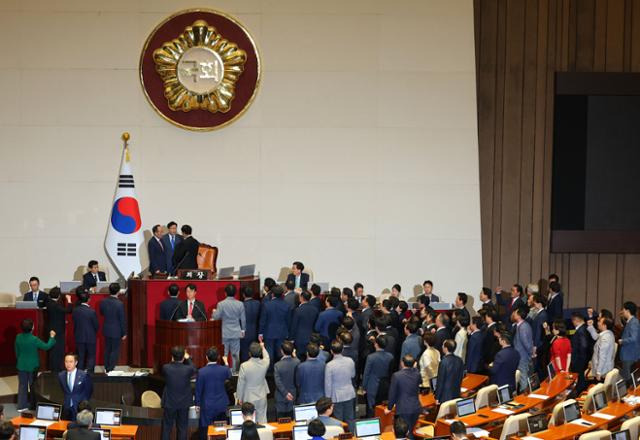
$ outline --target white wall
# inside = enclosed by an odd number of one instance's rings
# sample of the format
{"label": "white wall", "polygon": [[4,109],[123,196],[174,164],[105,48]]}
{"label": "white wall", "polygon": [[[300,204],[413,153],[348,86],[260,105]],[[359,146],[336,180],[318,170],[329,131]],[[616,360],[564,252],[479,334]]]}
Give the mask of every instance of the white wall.
{"label": "white wall", "polygon": [[[219,266],[256,263],[264,278],[299,258],[315,271],[317,280],[344,287],[360,280],[372,294],[398,281],[407,291],[429,277],[437,284],[435,290],[451,300],[459,289],[475,294],[481,285],[481,257],[472,0],[200,0],[1,0],[0,5],[0,197],[0,292],[19,292],[20,282],[37,273],[46,288],[72,277],[75,269],[93,257],[106,263],[103,243],[115,186],[121,148],[120,133],[130,131],[134,171],[144,228],[171,220],[192,224],[197,239],[221,247]],[[259,96],[244,118],[217,132],[194,133],[171,126],[154,113],[142,95],[137,69],[141,47],[151,29],[171,12],[201,5],[233,14],[251,30],[261,50],[264,69]]]}

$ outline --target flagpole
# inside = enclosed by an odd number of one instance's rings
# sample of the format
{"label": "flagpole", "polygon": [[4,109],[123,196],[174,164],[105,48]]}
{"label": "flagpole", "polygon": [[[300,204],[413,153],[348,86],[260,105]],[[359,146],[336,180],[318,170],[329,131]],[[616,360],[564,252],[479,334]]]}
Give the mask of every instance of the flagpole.
{"label": "flagpole", "polygon": [[125,133],[122,133],[121,137],[124,143],[124,148],[127,148],[128,146],[128,142],[130,138],[130,134],[127,132],[123,132]]}

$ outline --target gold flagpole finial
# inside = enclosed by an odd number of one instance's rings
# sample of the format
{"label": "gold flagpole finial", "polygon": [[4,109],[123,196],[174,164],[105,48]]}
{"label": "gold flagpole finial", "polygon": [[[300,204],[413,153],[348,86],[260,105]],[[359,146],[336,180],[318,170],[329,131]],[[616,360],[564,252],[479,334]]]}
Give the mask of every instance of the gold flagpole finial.
{"label": "gold flagpole finial", "polygon": [[130,138],[130,134],[128,132],[124,132],[121,137],[124,142],[124,146],[126,155],[126,161],[129,162],[130,160],[129,152],[128,147],[128,142]]}
{"label": "gold flagpole finial", "polygon": [[125,144],[129,141],[130,137],[130,134],[128,132],[124,132],[121,137]]}

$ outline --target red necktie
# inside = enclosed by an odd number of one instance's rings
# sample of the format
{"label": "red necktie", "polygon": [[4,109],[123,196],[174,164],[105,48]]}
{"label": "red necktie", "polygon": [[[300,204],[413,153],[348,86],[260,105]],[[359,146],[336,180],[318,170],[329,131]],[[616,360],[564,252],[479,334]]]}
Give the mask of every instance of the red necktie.
{"label": "red necktie", "polygon": [[191,302],[189,302],[189,308],[188,315],[191,316],[192,316],[193,307],[193,303]]}

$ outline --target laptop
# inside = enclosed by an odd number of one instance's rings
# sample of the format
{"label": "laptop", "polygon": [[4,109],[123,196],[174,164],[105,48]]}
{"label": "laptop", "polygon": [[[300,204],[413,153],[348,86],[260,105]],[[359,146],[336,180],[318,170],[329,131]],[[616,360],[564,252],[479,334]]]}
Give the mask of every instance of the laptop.
{"label": "laptop", "polygon": [[38,309],[38,303],[35,301],[16,301],[15,304],[15,308],[18,309]]}
{"label": "laptop", "polygon": [[219,268],[217,275],[217,279],[224,279],[233,278],[233,273],[235,268],[236,267],[233,266],[229,267]]}
{"label": "laptop", "polygon": [[623,379],[616,381],[616,392],[618,401],[622,401],[623,397],[625,397],[627,393],[627,388],[626,383],[624,379]]}
{"label": "laptop", "polygon": [[437,377],[434,377],[429,380],[431,391],[434,392],[435,392],[437,384]]}
{"label": "laptop", "polygon": [[238,277],[241,278],[249,277],[253,277],[255,273],[255,269],[256,265],[255,264],[251,264],[249,265],[244,265],[239,267]]}
{"label": "laptop", "polygon": [[553,363],[549,363],[547,366],[547,370],[549,379],[550,382],[556,375],[555,366],[554,368]]}
{"label": "laptop", "polygon": [[240,440],[242,435],[242,428],[230,428],[232,429],[227,429],[226,434],[226,438],[229,440]]}
{"label": "laptop", "polygon": [[359,420],[355,422],[355,435],[357,438],[361,438],[369,440],[376,440],[380,438],[381,432],[380,418],[373,418],[371,419],[365,419]]}
{"label": "laptop", "polygon": [[306,405],[298,405],[294,406],[294,414],[295,422],[307,422],[317,417],[317,412],[315,404],[308,404]]}
{"label": "laptop", "polygon": [[500,405],[503,405],[508,403],[511,402],[512,398],[511,393],[509,387],[509,385],[503,385],[498,388],[497,393],[498,401]]}
{"label": "laptop", "polygon": [[456,402],[457,413],[458,417],[463,417],[475,413],[476,411],[474,398],[469,398],[467,399],[460,400]]}
{"label": "laptop", "polygon": [[36,409],[36,419],[42,420],[53,421],[59,421],[61,412],[61,405],[56,404],[38,403]]}
{"label": "laptop", "polygon": [[611,440],[631,440],[630,432],[628,429],[624,430],[623,430],[611,433]]}
{"label": "laptop", "polygon": [[101,436],[101,440],[111,440],[111,431],[110,429],[96,428],[92,428],[91,431],[99,433]]}
{"label": "laptop", "polygon": [[541,384],[539,377],[537,373],[532,373],[528,378],[528,380],[529,392],[532,393],[540,388]]}
{"label": "laptop", "polygon": [[636,388],[640,387],[640,368],[634,370],[631,375],[633,383],[634,388]]}
{"label": "laptop", "polygon": [[95,412],[95,424],[99,425],[118,426],[122,425],[121,424],[122,409],[102,408],[97,408]]}
{"label": "laptop", "polygon": [[229,415],[230,425],[235,426],[240,426],[242,425],[244,421],[241,409],[237,408],[231,408],[229,411]]}
{"label": "laptop", "polygon": [[294,425],[292,433],[294,435],[292,436],[293,440],[310,440],[311,438],[312,437],[308,435],[308,426],[309,425],[306,424],[302,425]]}
{"label": "laptop", "polygon": [[46,434],[47,430],[46,427],[27,425],[20,425],[18,439],[21,440],[46,440]]}
{"label": "laptop", "polygon": [[577,402],[575,402],[570,404],[563,407],[563,411],[564,415],[565,423],[569,423],[580,418],[580,410]]}
{"label": "laptop", "polygon": [[527,419],[528,433],[531,434],[546,430],[548,427],[548,422],[547,415],[544,413],[534,415],[530,416]]}
{"label": "laptop", "polygon": [[607,406],[607,402],[606,395],[604,391],[600,391],[592,396],[592,400],[595,412],[599,411]]}

